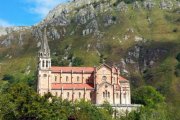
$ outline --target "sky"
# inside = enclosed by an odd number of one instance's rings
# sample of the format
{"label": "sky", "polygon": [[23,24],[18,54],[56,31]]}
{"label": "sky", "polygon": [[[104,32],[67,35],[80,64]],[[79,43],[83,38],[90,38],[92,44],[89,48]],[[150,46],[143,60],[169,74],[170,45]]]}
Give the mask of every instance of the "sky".
{"label": "sky", "polygon": [[49,10],[53,9],[56,6],[61,3],[64,3],[68,1],[69,0],[1,0],[0,5],[0,26],[8,27],[9,26],[28,26],[33,25],[39,22],[48,14]]}

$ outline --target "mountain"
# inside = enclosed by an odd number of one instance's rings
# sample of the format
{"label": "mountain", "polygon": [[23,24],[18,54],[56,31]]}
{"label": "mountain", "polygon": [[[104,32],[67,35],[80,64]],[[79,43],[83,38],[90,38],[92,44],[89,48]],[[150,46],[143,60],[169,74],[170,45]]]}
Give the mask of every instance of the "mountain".
{"label": "mountain", "polygon": [[152,85],[166,97],[166,101],[173,106],[180,106],[180,97],[178,92],[180,91],[180,32],[180,0],[136,0],[138,1],[130,0],[74,0],[65,4],[61,4],[50,11],[46,18],[36,25],[28,27],[20,27],[0,28],[0,57],[1,79],[6,74],[12,74],[18,78],[29,75],[34,75],[37,65],[37,54],[42,41],[43,29],[46,28],[50,46],[53,65],[61,65],[65,66],[69,65],[78,66],[96,66],[104,61],[108,64],[115,65],[121,69],[121,74],[130,80],[133,89],[143,85]]}

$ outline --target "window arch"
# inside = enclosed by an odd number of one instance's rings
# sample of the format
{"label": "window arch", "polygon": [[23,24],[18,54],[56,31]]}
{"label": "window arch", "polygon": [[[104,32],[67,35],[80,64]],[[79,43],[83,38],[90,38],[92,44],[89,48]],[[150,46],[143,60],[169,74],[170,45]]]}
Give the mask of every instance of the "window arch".
{"label": "window arch", "polygon": [[110,91],[109,93],[106,89],[104,93],[103,91],[103,97],[106,98],[110,98]]}
{"label": "window arch", "polygon": [[108,92],[108,96],[110,99],[110,92]]}
{"label": "window arch", "polygon": [[81,98],[81,92],[79,92],[79,98]]}
{"label": "window arch", "polygon": [[79,81],[79,76],[77,76],[77,81]]}
{"label": "window arch", "polygon": [[119,96],[118,92],[117,94],[116,92],[116,98],[120,97]]}
{"label": "window arch", "polygon": [[69,98],[69,92],[67,92],[67,98]]}
{"label": "window arch", "polygon": [[68,82],[68,76],[66,76],[66,82]]}
{"label": "window arch", "polygon": [[43,74],[43,77],[47,77],[47,74]]}
{"label": "window arch", "polygon": [[103,92],[103,96],[105,99],[105,92]]}
{"label": "window arch", "polygon": [[45,65],[44,59],[42,62],[42,67],[46,66]]}
{"label": "window arch", "polygon": [[48,61],[46,61],[46,67],[48,67]]}
{"label": "window arch", "polygon": [[124,95],[124,98],[126,98],[126,92],[122,95]]}

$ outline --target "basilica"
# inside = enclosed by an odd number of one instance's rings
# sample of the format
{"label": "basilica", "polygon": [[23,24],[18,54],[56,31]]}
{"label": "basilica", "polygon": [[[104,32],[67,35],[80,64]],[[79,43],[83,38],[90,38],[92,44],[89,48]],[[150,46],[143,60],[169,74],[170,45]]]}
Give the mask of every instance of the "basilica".
{"label": "basilica", "polygon": [[130,85],[128,80],[127,80],[120,75],[120,69],[114,66],[110,66],[106,64],[102,64],[96,67],[72,67],[66,66],[68,67],[60,66],[52,66],[51,63],[50,48],[49,50],[48,41],[46,35],[46,30],[42,41],[41,48],[39,51],[38,56],[39,63],[38,64],[38,75],[37,92],[41,95],[43,95],[49,92],[53,95],[71,101],[79,100],[82,99],[90,101],[94,104],[98,105],[103,104],[105,100],[106,101],[110,103],[112,105],[130,105],[131,103]]}

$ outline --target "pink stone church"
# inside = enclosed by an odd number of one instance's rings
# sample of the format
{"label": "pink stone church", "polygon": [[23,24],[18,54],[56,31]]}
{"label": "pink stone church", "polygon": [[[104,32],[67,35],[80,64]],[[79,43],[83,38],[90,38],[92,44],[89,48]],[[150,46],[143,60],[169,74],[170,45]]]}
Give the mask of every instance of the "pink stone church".
{"label": "pink stone church", "polygon": [[101,64],[100,66],[96,67],[67,67],[55,66],[51,66],[51,62],[50,51],[46,35],[44,35],[44,39],[43,39],[39,53],[38,77],[38,79],[37,91],[40,95],[44,95],[44,94],[49,92],[53,94],[52,95],[60,97],[63,99],[66,99],[72,101],[83,99],[88,100],[95,104],[100,105],[98,104],[103,104],[104,101],[108,101],[110,104],[115,105],[122,105],[131,104],[131,100],[130,87],[129,81],[124,78],[120,76],[120,71],[117,67],[113,66],[109,66],[105,64]]}

